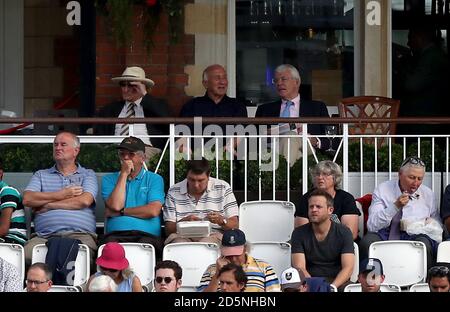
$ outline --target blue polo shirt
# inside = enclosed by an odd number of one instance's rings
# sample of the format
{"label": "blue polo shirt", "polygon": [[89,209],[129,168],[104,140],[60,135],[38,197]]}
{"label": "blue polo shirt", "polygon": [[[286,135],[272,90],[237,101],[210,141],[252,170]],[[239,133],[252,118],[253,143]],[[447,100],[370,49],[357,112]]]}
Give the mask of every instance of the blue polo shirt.
{"label": "blue polo shirt", "polygon": [[[154,201],[158,201],[164,205],[165,194],[164,193],[164,185],[162,177],[157,174],[153,173],[142,168],[138,176],[132,180],[127,180],[126,185],[126,190],[125,209],[133,209],[133,207],[142,206]],[[139,218],[131,216],[118,216],[108,218],[105,229],[105,233],[117,231],[131,231],[135,230],[140,231],[157,236],[161,236],[161,222],[159,216],[146,219]],[[102,195],[105,202],[109,197],[117,182],[120,172],[116,172],[102,177]]]}

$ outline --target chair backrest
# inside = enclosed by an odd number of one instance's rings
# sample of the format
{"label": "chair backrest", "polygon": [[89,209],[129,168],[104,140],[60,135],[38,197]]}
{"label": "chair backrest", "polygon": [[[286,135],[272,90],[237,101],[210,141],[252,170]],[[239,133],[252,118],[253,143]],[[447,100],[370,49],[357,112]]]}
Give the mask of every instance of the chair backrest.
{"label": "chair backrest", "polygon": [[196,287],[200,285],[201,278],[208,266],[215,263],[220,254],[219,246],[213,243],[191,242],[187,242],[185,243],[174,243],[166,245],[163,250],[163,260],[171,260],[177,262],[182,268],[182,286],[187,287]]}
{"label": "chair backrest", "polygon": [[336,286],[332,284],[330,284],[330,292],[336,292],[337,294],[338,291]]}
{"label": "chair backrest", "polygon": [[178,290],[178,292],[197,292],[197,287],[189,286],[190,287],[186,286],[181,286]]}
{"label": "chair backrest", "polygon": [[281,242],[255,242],[250,244],[249,254],[253,257],[266,262],[272,266],[278,277],[280,279],[283,271],[291,266],[291,246],[289,243]]}
{"label": "chair backrest", "polygon": [[[388,284],[384,283],[380,285],[380,291],[383,292],[401,292],[401,288],[399,285],[393,284]],[[359,283],[357,284],[351,284],[347,285],[344,289],[344,292],[361,292],[362,290],[361,284]]]}
{"label": "chair backrest", "polygon": [[409,288],[410,293],[411,292],[430,292],[430,289],[428,283],[418,283],[413,285]]}
{"label": "chair backrest", "polygon": [[6,261],[13,265],[17,268],[19,275],[23,283],[25,277],[25,266],[24,249],[22,245],[16,244],[4,243],[0,243],[0,257]]}
{"label": "chair backrest", "polygon": [[359,249],[358,245],[354,242],[354,260],[355,258],[353,270],[350,280],[351,282],[355,282],[358,280],[359,270]]}
{"label": "chair backrest", "polygon": [[358,219],[358,236],[362,239],[364,235],[364,213],[363,208],[360,202],[356,201],[355,202],[356,206],[360,212],[360,215]]}
{"label": "chair backrest", "polygon": [[[79,244],[79,250],[75,261],[74,268],[74,276],[73,274],[74,281],[73,286],[80,286],[85,284],[88,280],[90,276],[90,252],[88,246],[84,244]],[[47,253],[48,249],[45,244],[39,244],[34,246],[32,253],[32,263],[40,262],[45,263]]]}
{"label": "chair backrest", "polygon": [[377,258],[381,260],[385,277],[384,283],[392,284],[398,284],[401,288],[425,281],[427,272],[426,248],[424,243],[415,241],[395,241],[382,241],[372,243],[369,248],[369,258]]}
{"label": "chair backrest", "polygon": [[80,290],[78,287],[72,286],[71,286],[54,285],[47,291],[50,292],[80,292]]}
{"label": "chair backrest", "polygon": [[239,228],[245,233],[247,241],[251,242],[266,241],[286,242],[290,240],[292,232],[294,228],[294,218],[295,206],[292,202],[279,201],[261,200],[242,203],[239,208]]}
{"label": "chair backrest", "polygon": [[[359,96],[355,97],[343,98],[338,104],[339,114],[342,117],[359,119],[364,118],[394,118],[398,117],[400,101],[395,99],[378,96]],[[396,123],[356,123],[349,126],[349,134],[396,134]],[[384,139],[382,139],[382,144]]]}
{"label": "chair backrest", "polygon": [[444,241],[440,243],[439,242],[437,253],[437,262],[443,262],[450,263],[450,241]]}
{"label": "chair backrest", "polygon": [[[125,255],[129,263],[130,268],[136,275],[140,280],[142,285],[150,285],[154,278],[154,270],[156,262],[155,251],[154,247],[150,244],[144,243],[120,243],[123,247],[125,251]],[[100,245],[98,251],[98,256],[101,256],[104,245]]]}

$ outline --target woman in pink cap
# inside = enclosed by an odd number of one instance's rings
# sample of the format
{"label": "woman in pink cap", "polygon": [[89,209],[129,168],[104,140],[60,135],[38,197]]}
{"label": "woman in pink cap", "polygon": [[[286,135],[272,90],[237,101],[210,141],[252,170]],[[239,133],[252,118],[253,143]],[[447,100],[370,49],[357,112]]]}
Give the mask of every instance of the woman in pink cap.
{"label": "woman in pink cap", "polygon": [[96,263],[98,265],[99,271],[90,277],[87,287],[88,289],[92,279],[95,277],[103,274],[111,277],[117,285],[117,292],[142,292],[142,286],[139,279],[129,267],[129,263],[125,256],[125,250],[119,243],[113,242],[108,242],[103,248],[101,256],[97,258]]}

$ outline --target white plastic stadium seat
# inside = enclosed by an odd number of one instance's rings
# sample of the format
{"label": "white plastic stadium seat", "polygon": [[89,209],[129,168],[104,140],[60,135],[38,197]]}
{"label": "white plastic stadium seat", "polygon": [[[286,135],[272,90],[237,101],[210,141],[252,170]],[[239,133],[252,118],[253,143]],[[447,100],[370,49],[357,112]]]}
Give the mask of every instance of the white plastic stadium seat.
{"label": "white plastic stadium seat", "polygon": [[336,292],[337,294],[338,291],[336,286],[332,284],[330,284],[330,292]]}
{"label": "white plastic stadium seat", "polygon": [[354,256],[355,261],[354,262],[354,266],[352,274],[350,280],[352,282],[357,282],[359,273],[359,249],[358,245],[354,242]]}
{"label": "white plastic stadium seat", "polygon": [[426,283],[419,283],[412,285],[409,290],[411,292],[430,292],[430,289],[428,284]]}
{"label": "white plastic stadium seat", "polygon": [[23,282],[25,278],[25,267],[24,250],[22,246],[18,244],[2,243],[0,243],[0,257],[2,258],[6,261],[13,265],[17,268],[19,275],[22,281]]}
{"label": "white plastic stadium seat", "polygon": [[[388,284],[384,283],[380,285],[380,291],[383,292],[401,292],[401,287],[395,284]],[[360,292],[362,291],[361,284],[357,283],[359,284],[351,284],[347,285],[344,289],[344,292]]]}
{"label": "white plastic stadium seat", "polygon": [[[140,280],[143,286],[150,285],[154,278],[154,270],[156,262],[155,253],[155,249],[151,244],[145,243],[118,243],[124,248],[125,252],[125,256],[129,262],[130,269],[133,271]],[[104,245],[101,245],[98,250],[98,257],[101,256]]]}
{"label": "white plastic stadium seat", "polygon": [[390,284],[396,284],[402,287],[408,286],[425,281],[427,272],[426,249],[425,244],[421,242],[411,241],[382,241],[372,243],[369,249],[369,258],[377,258],[381,260],[385,277],[385,283]]}
{"label": "white plastic stadium seat", "polygon": [[197,292],[197,287],[187,287],[181,286],[178,290],[178,292]]}
{"label": "white plastic stadium seat", "polygon": [[78,287],[72,286],[71,286],[54,285],[47,291],[50,292],[80,292],[80,290]]}
{"label": "white plastic stadium seat", "polygon": [[[80,286],[86,283],[90,276],[90,255],[88,246],[84,244],[79,244],[79,250],[74,264],[75,268],[73,286]],[[45,244],[39,244],[34,247],[32,253],[32,263],[40,262],[45,263],[45,261],[48,249]]]}
{"label": "white plastic stadium seat", "polygon": [[443,262],[450,263],[450,241],[444,241],[440,243],[439,242],[437,253],[437,262]]}
{"label": "white plastic stadium seat", "polygon": [[289,243],[281,242],[255,242],[250,244],[249,254],[255,258],[262,260],[266,262],[271,265],[280,280],[281,275],[283,271],[291,266],[291,246]]}
{"label": "white plastic stadium seat", "polygon": [[182,268],[182,287],[196,287],[200,285],[201,278],[208,266],[215,263],[220,254],[220,251],[218,245],[213,243],[193,242],[187,242],[183,243],[174,243],[166,245],[163,250],[163,260],[171,260],[177,262]]}
{"label": "white plastic stadium seat", "polygon": [[290,240],[292,232],[294,228],[294,218],[295,206],[293,203],[284,201],[273,201],[263,200],[261,201],[254,201],[242,203],[239,208],[239,228],[245,233],[247,241],[251,242],[266,241],[272,241],[287,242]]}

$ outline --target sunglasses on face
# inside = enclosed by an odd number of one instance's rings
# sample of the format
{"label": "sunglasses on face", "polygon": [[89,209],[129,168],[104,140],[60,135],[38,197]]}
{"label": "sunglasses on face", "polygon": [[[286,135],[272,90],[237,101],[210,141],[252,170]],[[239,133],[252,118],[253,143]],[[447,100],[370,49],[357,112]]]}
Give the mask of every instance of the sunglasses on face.
{"label": "sunglasses on face", "polygon": [[159,276],[155,278],[156,283],[161,284],[164,279],[165,284],[168,284],[174,279],[170,277],[161,277]]}
{"label": "sunglasses on face", "polygon": [[105,272],[109,272],[114,273],[118,272],[120,270],[112,269],[108,268],[100,267],[101,270]]}
{"label": "sunglasses on face", "polygon": [[405,159],[402,163],[400,167],[403,167],[408,164],[418,165],[424,167],[425,167],[425,165],[424,161],[417,157],[413,156]]}

